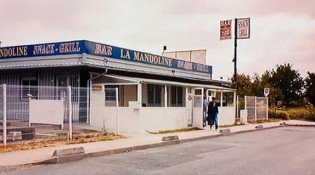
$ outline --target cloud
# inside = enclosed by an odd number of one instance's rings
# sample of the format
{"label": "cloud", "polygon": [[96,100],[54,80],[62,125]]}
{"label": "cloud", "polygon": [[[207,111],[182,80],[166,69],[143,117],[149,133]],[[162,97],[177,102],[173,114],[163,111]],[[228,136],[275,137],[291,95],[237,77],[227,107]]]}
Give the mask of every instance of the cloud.
{"label": "cloud", "polygon": [[249,0],[233,0],[235,1],[225,0],[215,1],[201,0],[197,1],[193,0],[175,0],[171,1],[163,1],[165,6],[164,10],[166,14],[179,15],[204,14],[224,14],[230,16],[239,17],[251,15],[265,15],[283,13],[287,13],[293,16],[300,15],[308,16],[312,18],[315,18],[315,13],[314,9],[315,1],[311,0],[288,0],[284,1],[278,0],[257,0],[253,1]]}
{"label": "cloud", "polygon": [[85,39],[118,46],[157,54],[161,54],[163,45],[167,45],[170,50],[207,49],[207,63],[213,66],[214,77],[230,77],[233,73],[233,40],[219,41],[219,21],[239,17],[251,17],[251,39],[238,41],[238,64],[239,72],[249,74],[256,72],[261,73],[268,69],[274,68],[276,64],[291,63],[303,72],[315,70],[309,65],[314,65],[312,57],[315,53],[313,46],[315,39],[315,21],[315,13],[313,9],[315,1],[311,0],[289,0],[285,1],[275,0],[237,0],[233,1],[227,0],[216,1],[200,0],[163,0],[157,1],[151,0],[137,0],[133,1],[123,0],[118,1],[112,0],[95,0],[91,1],[85,0],[30,0],[26,1],[14,0],[1,0],[0,5],[1,25],[0,32],[0,37],[3,46],[10,45],[30,44],[79,39]]}

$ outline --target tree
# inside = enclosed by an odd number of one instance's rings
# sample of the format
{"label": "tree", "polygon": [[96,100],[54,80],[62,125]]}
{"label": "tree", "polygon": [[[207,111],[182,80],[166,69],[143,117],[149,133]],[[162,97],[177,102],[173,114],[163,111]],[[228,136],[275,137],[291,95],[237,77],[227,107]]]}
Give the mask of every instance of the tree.
{"label": "tree", "polygon": [[272,75],[271,71],[268,71],[268,70],[261,76],[260,81],[260,86],[259,91],[261,91],[260,97],[261,96],[263,95],[263,90],[264,88],[268,88],[270,89],[269,91],[268,100],[270,105],[277,105],[278,100],[279,101],[283,101],[284,97],[283,93],[282,95],[282,90],[278,88],[275,88],[272,84]]}
{"label": "tree", "polygon": [[305,92],[305,96],[309,101],[310,102],[314,105],[315,103],[315,75],[314,71],[313,73],[308,72],[308,76],[305,80],[305,85],[304,87],[306,91]]}
{"label": "tree", "polygon": [[252,95],[251,86],[251,79],[249,75],[242,74],[238,74],[237,77],[237,86],[238,84],[237,90],[237,94],[242,97],[246,95],[247,96]]}
{"label": "tree", "polygon": [[264,96],[263,89],[264,91],[264,85],[262,84],[261,77],[260,78],[259,74],[255,73],[252,78],[251,88],[252,94],[252,95],[257,96]]}
{"label": "tree", "polygon": [[262,76],[259,76],[256,72],[252,78],[251,90],[253,96],[264,96],[264,88],[268,88],[270,89],[268,97],[269,103],[271,105],[277,105],[278,100],[279,101],[283,101],[284,96],[281,89],[273,87],[272,83],[271,82],[271,72],[267,70]]}
{"label": "tree", "polygon": [[298,102],[301,101],[302,93],[302,88],[304,83],[303,79],[300,75],[297,70],[292,69],[292,65],[288,63],[287,65],[286,63],[283,65],[278,65],[276,66],[276,70],[272,69],[271,73],[271,77],[270,81],[271,85],[275,88],[280,89],[283,95],[283,100],[285,105],[297,105]]}

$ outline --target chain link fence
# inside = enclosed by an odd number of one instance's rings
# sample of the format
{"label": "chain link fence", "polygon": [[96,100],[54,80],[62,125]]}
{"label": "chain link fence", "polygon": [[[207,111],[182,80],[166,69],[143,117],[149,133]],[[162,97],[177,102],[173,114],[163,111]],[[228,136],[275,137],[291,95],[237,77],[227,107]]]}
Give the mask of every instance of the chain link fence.
{"label": "chain link fence", "polygon": [[268,120],[268,98],[266,97],[247,96],[246,96],[245,95],[244,102],[244,106],[246,111],[247,109],[247,120],[250,121]]}
{"label": "chain link fence", "polygon": [[[30,108],[32,104],[32,101],[37,101],[36,107],[48,107],[44,105],[49,103],[54,104],[54,102],[62,102],[62,107],[60,108],[50,109],[57,112],[61,110],[63,111],[63,121],[68,123],[69,119],[69,100],[67,100],[71,94],[72,121],[72,122],[77,123],[88,123],[89,106],[88,97],[89,93],[89,89],[84,87],[79,87],[71,88],[71,93],[70,95],[67,87],[43,86],[28,86],[10,85],[6,85],[6,98],[7,118],[8,120],[17,121],[23,121],[28,122],[30,118],[31,113]],[[3,98],[3,85],[0,85],[0,103],[2,104]],[[1,121],[3,118],[3,112],[1,112],[0,117]],[[1,104],[0,111],[3,107]]]}
{"label": "chain link fence", "polygon": [[[44,86],[10,85],[0,85],[0,113],[1,127],[0,131],[2,134],[1,140],[5,145],[6,139],[10,139],[12,134],[20,134],[22,138],[32,139],[36,133],[30,133],[29,136],[25,136],[25,132],[35,132],[35,130],[30,128],[26,129],[30,126],[37,125],[55,125],[60,126],[62,130],[64,123],[88,123],[89,121],[89,89],[84,87],[68,87],[64,86],[60,87],[56,86]],[[21,134],[14,129],[14,128],[24,128]],[[70,131],[70,137],[72,132],[71,130],[72,126],[68,126]],[[68,120],[70,115],[72,119],[71,122]],[[6,131],[9,134],[6,136]]]}

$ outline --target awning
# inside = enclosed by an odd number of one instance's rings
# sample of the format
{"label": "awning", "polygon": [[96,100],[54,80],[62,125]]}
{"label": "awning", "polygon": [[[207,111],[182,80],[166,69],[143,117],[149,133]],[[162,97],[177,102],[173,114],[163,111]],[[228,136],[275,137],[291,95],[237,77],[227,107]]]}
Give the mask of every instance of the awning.
{"label": "awning", "polygon": [[[102,76],[111,78],[125,81],[130,83],[137,84],[141,83],[152,84],[167,85],[178,86],[189,87],[200,88],[204,88],[213,90],[226,91],[233,92],[236,90],[234,89],[221,86],[210,85],[204,84],[186,83],[182,82],[174,81],[161,80],[144,78],[132,77],[116,75],[109,75],[105,74]],[[101,84],[109,84],[113,85],[113,83],[107,83],[105,82]],[[124,83],[114,83],[118,85]]]}

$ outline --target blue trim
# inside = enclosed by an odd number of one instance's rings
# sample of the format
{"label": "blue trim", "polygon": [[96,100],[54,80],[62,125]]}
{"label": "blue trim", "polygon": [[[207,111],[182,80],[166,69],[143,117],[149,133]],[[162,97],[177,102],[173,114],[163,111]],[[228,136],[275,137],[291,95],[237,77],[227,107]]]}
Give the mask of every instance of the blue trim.
{"label": "blue trim", "polygon": [[0,59],[21,58],[25,57],[48,56],[59,55],[80,54],[84,53],[99,56],[109,57],[111,58],[129,61],[142,63],[172,68],[190,71],[206,73],[212,74],[212,66],[186,61],[176,59],[133,50],[122,48],[104,44],[83,40],[77,40],[73,41],[67,41],[63,42],[49,43],[30,45],[25,45],[8,47],[4,47],[0,48]]}

